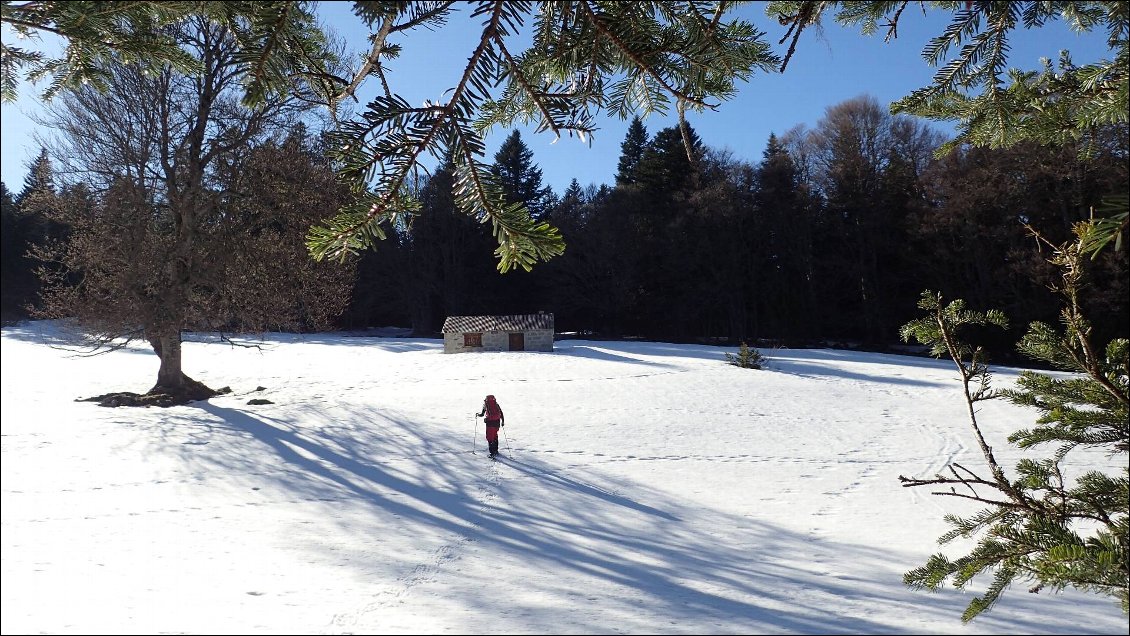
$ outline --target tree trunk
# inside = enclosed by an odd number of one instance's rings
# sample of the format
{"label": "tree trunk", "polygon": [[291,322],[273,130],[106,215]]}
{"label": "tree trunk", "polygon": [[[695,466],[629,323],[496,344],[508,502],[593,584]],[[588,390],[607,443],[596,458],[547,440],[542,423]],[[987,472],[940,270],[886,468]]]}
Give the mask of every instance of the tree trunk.
{"label": "tree trunk", "polygon": [[162,395],[167,396],[175,403],[186,403],[190,401],[207,399],[218,394],[215,390],[185,375],[182,370],[182,342],[179,329],[168,333],[151,335],[148,340],[160,359],[157,383],[147,394],[151,396]]}

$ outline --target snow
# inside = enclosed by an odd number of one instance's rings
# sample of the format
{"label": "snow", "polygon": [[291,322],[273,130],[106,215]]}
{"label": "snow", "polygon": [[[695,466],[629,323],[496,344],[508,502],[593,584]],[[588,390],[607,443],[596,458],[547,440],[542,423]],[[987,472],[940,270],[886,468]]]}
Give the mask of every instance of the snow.
{"label": "snow", "polygon": [[[913,592],[900,579],[937,550],[946,512],[971,513],[969,502],[899,486],[898,475],[929,476],[952,460],[982,467],[952,363],[922,358],[828,350],[763,350],[771,365],[761,372],[727,365],[722,355],[733,348],[641,342],[558,341],[552,353],[443,354],[441,340],[399,337],[265,334],[256,348],[233,347],[205,334],[193,335],[184,348],[185,372],[213,387],[232,386],[232,394],[176,408],[103,408],[77,399],[121,390],[145,391],[155,381],[158,359],[143,345],[85,358],[64,347],[72,338],[55,323],[33,322],[2,331],[2,632],[16,633],[129,634],[184,633],[268,634],[425,633],[736,633],[1125,634],[1129,623],[1113,599],[1074,592],[1030,594],[1018,585],[992,611],[964,627],[959,612],[990,580],[983,574],[969,591]],[[995,400],[978,414],[999,460],[1010,466],[1022,456],[1004,438],[1035,420],[1035,413]],[[481,420],[474,418],[486,393],[494,393],[507,414],[501,449],[512,458],[493,463],[485,455]],[[1113,464],[1103,453],[1075,454],[1071,470]],[[1015,381],[1017,369],[996,368],[997,386]]]}

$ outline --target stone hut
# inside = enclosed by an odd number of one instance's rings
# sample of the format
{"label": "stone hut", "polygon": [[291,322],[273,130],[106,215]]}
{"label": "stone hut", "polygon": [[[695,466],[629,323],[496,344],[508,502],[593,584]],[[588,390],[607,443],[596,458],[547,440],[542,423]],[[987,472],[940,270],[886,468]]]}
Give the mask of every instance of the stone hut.
{"label": "stone hut", "polygon": [[537,314],[518,315],[448,316],[441,329],[444,335],[444,353],[477,351],[553,351],[554,327],[554,314],[541,312]]}

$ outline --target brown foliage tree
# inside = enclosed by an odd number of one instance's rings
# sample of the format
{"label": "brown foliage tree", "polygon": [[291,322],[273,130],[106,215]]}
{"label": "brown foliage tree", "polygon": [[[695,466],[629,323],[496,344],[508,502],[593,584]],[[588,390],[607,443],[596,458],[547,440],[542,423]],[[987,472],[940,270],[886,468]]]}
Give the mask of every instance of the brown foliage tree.
{"label": "brown foliage tree", "polygon": [[351,271],[326,276],[306,260],[302,238],[312,220],[328,215],[343,202],[326,166],[314,163],[295,140],[281,145],[263,144],[299,112],[296,100],[283,99],[251,111],[240,104],[239,65],[233,38],[224,28],[197,19],[174,33],[185,49],[201,60],[204,72],[191,78],[169,69],[154,74],[133,66],[116,66],[106,93],[83,89],[66,94],[54,109],[51,124],[61,132],[57,156],[65,158],[63,171],[91,184],[63,194],[58,218],[70,226],[69,239],[41,246],[38,257],[57,266],[44,269],[46,315],[73,317],[99,345],[145,338],[161,360],[156,383],[145,396],[124,402],[169,405],[213,396],[215,391],[183,373],[181,356],[182,330],[190,328],[253,329],[325,326],[347,300]]}

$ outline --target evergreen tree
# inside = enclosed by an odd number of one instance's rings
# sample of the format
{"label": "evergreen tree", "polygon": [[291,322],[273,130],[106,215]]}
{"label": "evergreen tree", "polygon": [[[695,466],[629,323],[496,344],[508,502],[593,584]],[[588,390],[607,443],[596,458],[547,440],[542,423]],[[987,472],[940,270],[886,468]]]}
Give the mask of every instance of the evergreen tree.
{"label": "evergreen tree", "polygon": [[[1060,246],[1052,262],[1062,271],[1064,334],[1043,323],[1033,323],[1019,347],[1026,353],[1077,375],[1068,379],[1032,372],[1023,372],[1018,388],[994,394],[983,352],[964,343],[960,330],[974,324],[1004,324],[1003,313],[969,311],[961,300],[943,306],[940,294],[925,292],[920,306],[930,314],[903,327],[903,336],[930,345],[935,356],[948,355],[956,364],[962,378],[970,422],[990,474],[985,476],[955,462],[933,478],[899,478],[905,486],[943,485],[949,488],[936,494],[966,498],[989,506],[970,517],[945,516],[952,529],[938,540],[944,544],[959,538],[977,540],[970,553],[954,560],[939,552],[923,566],[905,574],[904,580],[910,587],[936,590],[948,581],[962,589],[979,573],[993,570],[993,580],[984,595],[974,599],[961,616],[966,623],[992,607],[1015,580],[1028,581],[1033,593],[1046,588],[1054,592],[1070,587],[1119,599],[1124,612],[1130,611],[1130,472],[1126,464],[1130,438],[1130,340],[1119,337],[1100,350],[1092,345],[1089,322],[1082,316],[1080,299],[1086,262],[1083,239],[1090,230],[1085,222],[1076,228],[1077,240]],[[1011,480],[995,457],[978,424],[976,403],[998,395],[1041,411],[1037,427],[1014,432],[1008,440],[1022,448],[1058,444],[1053,457],[1043,460],[1022,459],[1015,468],[1019,476]],[[1078,446],[1100,447],[1121,458],[1118,474],[1089,470],[1071,482],[1060,467],[1065,457]]]}
{"label": "evergreen tree", "polygon": [[583,207],[586,202],[586,198],[585,193],[576,178],[573,177],[555,208],[567,210],[571,212]]}
{"label": "evergreen tree", "polygon": [[588,200],[584,191],[577,180],[573,178],[563,194],[555,203],[550,214],[550,218],[555,226],[559,227],[566,238],[575,237],[583,230],[586,219],[586,214],[589,210]]}
{"label": "evergreen tree", "polygon": [[613,189],[606,185],[583,188],[574,179],[553,212],[553,219],[571,245],[567,253],[545,265],[544,296],[547,308],[552,308],[560,330],[621,334],[624,307],[631,304],[635,279],[628,263],[637,256],[636,248],[631,243],[627,222],[629,216],[622,205],[624,188]]}
{"label": "evergreen tree", "polygon": [[765,333],[786,340],[815,337],[815,308],[813,230],[808,203],[802,192],[797,168],[788,151],[775,135],[771,133],[761,162],[756,169],[754,203],[759,219],[758,235],[752,239],[758,243],[760,259],[755,275],[761,277],[758,301],[769,305],[761,313],[766,316]]}
{"label": "evergreen tree", "polygon": [[[687,305],[676,313],[686,333],[698,337],[722,338],[732,342],[741,342],[760,335],[759,304],[771,304],[763,295],[766,288],[763,267],[766,243],[763,216],[754,204],[755,170],[750,164],[732,158],[728,152],[708,150],[700,162],[703,172],[702,187],[695,189],[686,200],[685,211],[675,218],[682,245],[672,244],[668,248],[676,251],[670,258],[676,271],[687,270],[675,279],[679,283],[670,290],[677,294],[671,302]],[[711,302],[695,302],[695,296]]]}
{"label": "evergreen tree", "polygon": [[533,161],[533,154],[521,138],[520,131],[514,130],[505,140],[495,155],[490,171],[495,180],[502,188],[508,200],[525,205],[536,222],[542,220],[552,206],[554,199],[551,187],[542,185],[542,171]]}
{"label": "evergreen tree", "polygon": [[417,196],[421,205],[420,214],[410,217],[405,238],[406,266],[402,275],[408,282],[409,320],[415,334],[431,334],[438,331],[448,309],[467,306],[466,296],[472,292],[472,280],[464,278],[469,269],[466,265],[467,246],[471,239],[470,227],[460,223],[451,188],[454,177],[454,167],[449,158],[421,184]]}
{"label": "evergreen tree", "polygon": [[597,191],[587,193],[584,233],[572,239],[580,245],[566,254],[575,265],[570,271],[572,275],[562,284],[555,286],[555,291],[582,324],[578,327],[617,336],[627,333],[639,334],[640,315],[646,315],[640,308],[644,274],[649,264],[646,259],[647,249],[643,244],[642,234],[636,222],[643,216],[643,196],[638,188],[630,188],[601,186]]}
{"label": "evergreen tree", "polygon": [[697,336],[701,325],[699,280],[708,273],[710,256],[717,247],[715,225],[704,223],[701,210],[694,202],[695,197],[711,186],[704,176],[708,152],[693,128],[687,124],[685,130],[676,125],[660,130],[648,145],[638,167],[637,186],[626,194],[638,194],[640,199],[634,210],[634,224],[638,237],[638,270],[641,285],[638,297],[640,318],[651,325],[645,332],[657,338],[683,340]]}
{"label": "evergreen tree", "polygon": [[15,293],[21,279],[25,278],[28,272],[23,255],[26,249],[25,240],[22,232],[18,207],[5,183],[0,182],[0,249],[0,297],[2,301],[0,308],[0,319],[5,324],[21,315],[20,307],[22,295]]}
{"label": "evergreen tree", "polygon": [[624,140],[621,144],[621,154],[618,164],[615,178],[617,186],[624,186],[636,183],[638,176],[638,168],[649,142],[646,129],[638,116],[634,116],[630,123]]}
{"label": "evergreen tree", "polygon": [[28,172],[24,180],[23,188],[16,198],[16,203],[22,206],[29,196],[37,192],[47,194],[52,194],[56,192],[54,172],[47,150],[41,147],[39,154],[28,166]]}
{"label": "evergreen tree", "polygon": [[[533,154],[521,138],[519,131],[513,130],[495,155],[490,171],[491,176],[500,187],[508,200],[524,205],[535,222],[548,224],[550,213],[556,204],[556,198],[551,188],[542,184],[542,171],[533,161]],[[501,279],[497,277],[481,276],[478,285],[480,299],[491,299],[490,304],[483,311],[490,313],[528,313],[536,311],[542,306],[542,295],[539,283],[542,277],[523,266],[515,275]]]}
{"label": "evergreen tree", "polygon": [[[642,185],[645,191],[668,195],[673,192],[691,190],[694,186],[694,179],[698,169],[697,163],[703,156],[705,149],[696,131],[688,125],[687,130],[688,142],[684,141],[684,132],[676,125],[659,131],[648,144],[641,156],[636,169],[636,182]],[[687,155],[687,142],[691,147],[691,156]]]}
{"label": "evergreen tree", "polygon": [[[53,216],[60,203],[54,168],[46,149],[41,148],[36,158],[28,164],[22,191],[16,196],[10,211],[12,216],[6,220],[4,232],[11,235],[5,237],[5,268],[3,298],[4,312],[6,319],[26,317],[40,305],[40,282],[35,274],[36,263],[26,255],[33,246],[65,237],[67,228],[55,220]],[[50,268],[55,268],[58,264],[46,264]]]}
{"label": "evergreen tree", "polygon": [[0,239],[3,243],[4,248],[2,253],[6,263],[12,251],[9,247],[13,239],[18,215],[18,207],[11,193],[4,182],[0,181],[0,218],[3,224],[3,230],[0,234]]}
{"label": "evergreen tree", "polygon": [[737,354],[725,353],[724,357],[729,364],[743,368],[761,370],[766,362],[766,358],[760,351],[755,348],[750,348],[744,341],[740,343],[739,351]]}
{"label": "evergreen tree", "polygon": [[422,184],[417,195],[422,207],[419,214],[412,217],[406,235],[407,269],[404,274],[409,288],[406,294],[413,330],[420,334],[436,334],[446,316],[486,313],[503,313],[500,300],[501,286],[515,280],[514,276],[491,276],[493,269],[487,248],[492,243],[489,228],[460,212],[451,189],[457,168],[449,159]]}

